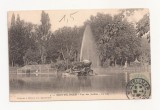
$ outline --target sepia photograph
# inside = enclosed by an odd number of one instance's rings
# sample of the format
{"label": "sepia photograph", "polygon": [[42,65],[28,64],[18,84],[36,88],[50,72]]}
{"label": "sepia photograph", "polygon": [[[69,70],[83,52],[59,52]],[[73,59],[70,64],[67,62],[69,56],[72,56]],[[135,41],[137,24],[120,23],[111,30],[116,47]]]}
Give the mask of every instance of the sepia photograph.
{"label": "sepia photograph", "polygon": [[141,8],[133,8],[128,9],[95,9],[61,10],[56,10],[10,11],[8,13],[8,31],[9,65],[9,95],[10,101],[43,101],[66,100],[93,100],[122,99],[128,100],[132,99],[136,100],[149,99],[151,98],[151,64],[150,41],[150,18],[149,9]]}

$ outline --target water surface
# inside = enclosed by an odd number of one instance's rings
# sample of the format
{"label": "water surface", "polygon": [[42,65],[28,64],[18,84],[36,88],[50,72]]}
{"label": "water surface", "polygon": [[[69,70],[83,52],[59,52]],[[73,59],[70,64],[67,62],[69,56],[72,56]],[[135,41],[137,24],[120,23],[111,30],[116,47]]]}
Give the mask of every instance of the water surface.
{"label": "water surface", "polygon": [[10,92],[13,93],[71,93],[90,92],[96,92],[112,94],[121,93],[125,93],[125,88],[127,80],[126,73],[109,73],[111,74],[104,75],[86,76],[69,76],[65,77],[52,75],[39,75],[38,77],[32,76],[29,77],[25,76],[18,76],[16,75],[10,76]]}

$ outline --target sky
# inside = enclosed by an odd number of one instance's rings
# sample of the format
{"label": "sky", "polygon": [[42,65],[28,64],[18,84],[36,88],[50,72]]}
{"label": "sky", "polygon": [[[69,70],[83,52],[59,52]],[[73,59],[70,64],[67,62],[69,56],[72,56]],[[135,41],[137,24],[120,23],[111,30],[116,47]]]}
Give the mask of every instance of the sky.
{"label": "sky", "polygon": [[[116,15],[116,14],[120,13],[120,10],[116,9],[101,9],[97,10],[98,9],[94,10],[55,10],[51,11],[46,10],[45,12],[49,14],[50,20],[51,25],[52,23],[51,30],[54,31],[58,29],[63,27],[64,26],[71,26],[69,27],[79,26],[83,25],[83,24],[88,18],[89,20],[91,15],[95,16],[99,11],[99,13],[110,14],[112,16]],[[31,22],[35,24],[40,24],[41,14],[42,11],[40,10],[38,11],[16,11],[8,12],[8,25],[10,26],[11,19],[13,12],[15,15],[19,14],[21,19],[27,22]],[[130,16],[128,19],[128,21],[132,22],[136,22],[140,20],[143,16],[144,14],[148,13],[148,9],[142,9],[144,10],[139,10],[134,13],[134,15]]]}

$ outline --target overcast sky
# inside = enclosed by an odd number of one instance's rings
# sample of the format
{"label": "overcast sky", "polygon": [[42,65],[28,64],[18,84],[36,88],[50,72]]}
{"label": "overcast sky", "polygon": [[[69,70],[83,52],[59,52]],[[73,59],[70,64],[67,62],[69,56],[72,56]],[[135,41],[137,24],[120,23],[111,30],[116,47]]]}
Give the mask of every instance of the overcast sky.
{"label": "overcast sky", "polygon": [[[63,10],[45,11],[45,12],[49,14],[51,24],[52,24],[51,30],[54,31],[64,26],[69,26],[73,27],[75,26],[79,26],[83,25],[83,24],[86,20],[90,18],[91,15],[93,15],[95,16],[98,12],[106,14],[111,14],[112,16],[118,14],[120,11],[117,9],[105,9],[101,10]],[[19,14],[21,19],[27,22],[31,22],[35,24],[40,24],[41,14],[42,11],[15,11],[13,12],[9,12],[8,15],[8,21],[10,26],[11,17],[14,12],[15,15]],[[134,13],[135,14],[131,16],[127,19],[131,22],[136,22],[142,18],[144,14],[148,13],[148,10],[146,9],[142,10],[139,10]],[[64,17],[65,15],[65,19]]]}

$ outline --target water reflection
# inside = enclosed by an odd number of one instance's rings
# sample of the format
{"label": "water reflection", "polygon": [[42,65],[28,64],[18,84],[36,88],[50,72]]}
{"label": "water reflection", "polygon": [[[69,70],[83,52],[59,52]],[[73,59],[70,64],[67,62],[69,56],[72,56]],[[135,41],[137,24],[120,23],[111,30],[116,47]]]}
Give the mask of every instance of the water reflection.
{"label": "water reflection", "polygon": [[90,76],[80,76],[62,77],[58,76],[46,77],[45,76],[41,77],[42,76],[36,77],[20,77],[12,78],[15,80],[10,80],[10,91],[12,92],[21,93],[23,92],[32,93],[36,92],[34,93],[40,92],[38,93],[44,92],[55,93],[59,92],[66,93],[70,93],[89,92],[107,92],[111,94],[121,93],[125,93],[125,88],[128,78],[128,74],[124,73],[119,73],[115,74],[111,73],[113,74],[102,75]]}
{"label": "water reflection", "polygon": [[84,90],[87,91],[92,90],[92,85],[91,78],[93,77],[83,76],[78,76],[78,80],[80,89],[80,92]]}

